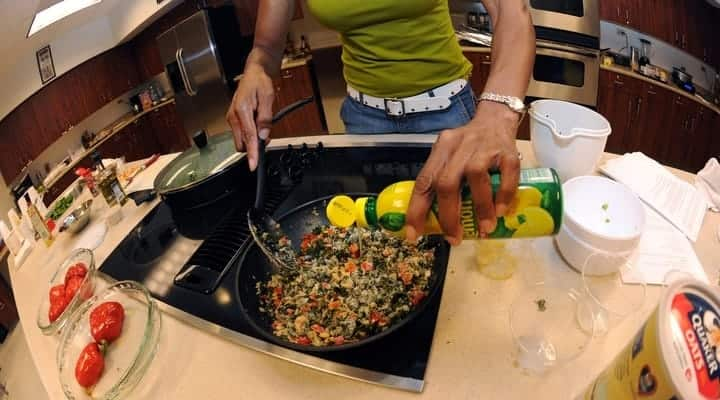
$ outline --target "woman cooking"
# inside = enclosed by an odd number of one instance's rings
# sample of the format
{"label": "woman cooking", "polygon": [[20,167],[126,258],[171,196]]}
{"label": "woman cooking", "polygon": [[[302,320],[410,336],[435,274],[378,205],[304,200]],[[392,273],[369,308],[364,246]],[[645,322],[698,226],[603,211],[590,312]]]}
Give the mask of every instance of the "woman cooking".
{"label": "woman cooking", "polygon": [[[494,231],[497,217],[504,215],[518,185],[520,163],[515,143],[517,126],[525,110],[522,101],[526,92],[535,54],[533,26],[524,0],[482,0],[494,26],[491,72],[476,108],[474,95],[467,81],[472,66],[463,55],[454,33],[446,0],[307,0],[308,9],[321,23],[340,32],[343,48],[344,77],[347,83],[348,96],[342,106],[341,115],[348,133],[440,133],[423,168],[417,177],[407,216],[407,237],[412,240],[420,234],[433,197],[438,196],[440,223],[450,244],[458,244],[462,238],[459,214],[459,191],[464,178],[470,186],[482,236]],[[285,40],[294,11],[295,0],[262,0],[259,6],[254,45],[227,115],[239,151],[247,151],[250,168],[255,169],[257,162],[257,137],[268,138],[270,134],[274,91],[271,78],[279,75]],[[500,169],[502,184],[493,201],[489,175],[491,169]]]}

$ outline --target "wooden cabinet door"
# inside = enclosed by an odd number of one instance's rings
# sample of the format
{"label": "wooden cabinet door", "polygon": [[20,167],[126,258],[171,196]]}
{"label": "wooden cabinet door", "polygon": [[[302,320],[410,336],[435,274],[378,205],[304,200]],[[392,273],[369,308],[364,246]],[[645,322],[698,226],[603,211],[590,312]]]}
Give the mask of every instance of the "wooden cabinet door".
{"label": "wooden cabinet door", "polygon": [[29,140],[28,136],[35,133],[27,131],[23,126],[23,120],[22,109],[18,108],[6,116],[0,123],[0,142],[2,145],[2,155],[0,155],[0,168],[5,182],[11,182],[16,178],[29,163],[32,159],[28,153],[29,147]]}
{"label": "wooden cabinet door", "polygon": [[474,92],[478,95],[483,91],[490,73],[491,59],[491,53],[465,52],[464,55],[473,65],[472,73],[470,77],[470,83]]}
{"label": "wooden cabinet door", "polygon": [[0,277],[0,324],[4,326],[8,329],[12,328],[19,319],[17,309],[14,301],[12,297],[12,293],[7,283]]}
{"label": "wooden cabinet door", "polygon": [[105,72],[110,77],[109,82],[111,100],[120,96],[129,90],[134,88],[141,83],[137,68],[133,56],[132,48],[127,44],[123,44],[112,49],[100,56],[104,59]]}
{"label": "wooden cabinet door", "polygon": [[689,135],[689,146],[683,166],[689,172],[695,173],[704,167],[709,158],[713,157],[717,157],[720,153],[713,153],[712,144],[713,135],[717,133],[719,127],[715,125],[717,114],[713,111],[701,105],[696,105],[697,110],[690,122]]}
{"label": "wooden cabinet door", "polygon": [[633,121],[635,128],[630,130],[631,134],[626,137],[625,146],[627,152],[640,151],[654,159],[659,159],[665,150],[665,143],[664,136],[666,135],[668,118],[671,114],[673,95],[671,91],[649,83],[643,83],[642,94],[638,100],[635,117]]}
{"label": "wooden cabinet door", "polygon": [[131,145],[131,150],[126,161],[133,161],[147,158],[156,153],[162,153],[162,149],[159,145],[152,128],[150,119],[145,115],[133,124],[131,129],[128,133],[128,140]]}
{"label": "wooden cabinet door", "polygon": [[627,0],[603,0],[599,2],[600,18],[606,20],[622,24],[626,24],[627,18],[626,14],[627,6]]}
{"label": "wooden cabinet door", "polygon": [[677,0],[639,0],[639,4],[637,8],[638,15],[637,19],[639,23],[635,26],[640,32],[644,32],[671,44],[674,38],[673,13],[674,8],[673,3]]}
{"label": "wooden cabinet door", "polygon": [[185,131],[177,114],[175,104],[171,103],[155,110],[148,114],[150,126],[149,128],[152,132],[156,140],[161,153],[167,153],[182,152],[191,146],[189,138]]}
{"label": "wooden cabinet door", "polygon": [[276,99],[273,106],[274,113],[296,101],[315,95],[316,100],[287,115],[272,127],[272,137],[276,138],[302,136],[326,133],[323,124],[318,106],[319,98],[314,89],[309,64],[286,69],[282,71],[280,77],[274,80]]}
{"label": "wooden cabinet door", "polygon": [[626,137],[634,135],[632,131],[634,126],[630,123],[636,115],[640,93],[638,80],[606,71],[601,71],[600,78],[598,96],[598,111],[607,118],[612,128],[612,132],[608,138],[606,146],[606,151],[621,154],[626,151],[625,143]]}
{"label": "wooden cabinet door", "polygon": [[687,156],[691,137],[690,132],[691,122],[696,110],[696,103],[692,100],[680,95],[673,95],[672,109],[666,129],[665,142],[663,147],[665,150],[660,154],[659,161],[673,167],[682,168]]}

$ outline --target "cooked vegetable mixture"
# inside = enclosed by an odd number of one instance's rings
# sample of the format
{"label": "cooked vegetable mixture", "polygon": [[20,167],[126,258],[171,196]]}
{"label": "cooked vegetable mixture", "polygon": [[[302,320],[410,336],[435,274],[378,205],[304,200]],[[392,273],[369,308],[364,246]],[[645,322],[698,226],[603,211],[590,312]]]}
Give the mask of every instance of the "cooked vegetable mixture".
{"label": "cooked vegetable mixture", "polygon": [[[424,240],[415,246],[379,230],[370,230],[353,227],[345,229],[333,227],[318,227],[304,237],[293,264],[298,266],[273,275],[269,281],[257,283],[257,291],[261,301],[261,311],[268,314],[273,321],[272,327],[275,335],[295,344],[319,346],[336,345],[358,341],[389,328],[393,324],[406,315],[427,296],[434,260],[434,250]],[[281,253],[290,246],[288,238],[279,238],[276,250]]]}

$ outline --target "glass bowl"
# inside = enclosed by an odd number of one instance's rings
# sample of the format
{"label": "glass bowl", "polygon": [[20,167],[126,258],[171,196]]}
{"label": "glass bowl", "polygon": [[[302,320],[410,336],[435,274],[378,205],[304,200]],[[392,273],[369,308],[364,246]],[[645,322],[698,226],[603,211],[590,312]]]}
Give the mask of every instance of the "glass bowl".
{"label": "glass bowl", "polygon": [[[52,335],[60,331],[64,325],[67,319],[74,309],[86,299],[92,296],[94,288],[94,284],[95,266],[93,252],[87,249],[76,249],[61,263],[53,275],[45,291],[43,292],[37,316],[37,325],[45,335]],[[48,314],[50,307],[49,291],[51,287],[64,283],[67,270],[78,262],[82,262],[87,267],[87,273],[80,288],[68,304],[63,312],[55,321],[51,322]]]}
{"label": "glass bowl", "polygon": [[[121,398],[129,398],[129,394],[141,380],[154,357],[159,339],[161,326],[161,314],[156,304],[145,287],[134,281],[119,281],[109,286],[81,305],[69,318],[61,336],[57,354],[57,364],[61,386],[67,398],[73,400],[107,400]],[[121,336],[108,346],[104,358],[104,370],[97,384],[88,391],[77,383],[75,376],[75,366],[81,352],[86,345],[94,341],[90,331],[89,316],[98,305],[110,301],[122,303],[125,313]]]}

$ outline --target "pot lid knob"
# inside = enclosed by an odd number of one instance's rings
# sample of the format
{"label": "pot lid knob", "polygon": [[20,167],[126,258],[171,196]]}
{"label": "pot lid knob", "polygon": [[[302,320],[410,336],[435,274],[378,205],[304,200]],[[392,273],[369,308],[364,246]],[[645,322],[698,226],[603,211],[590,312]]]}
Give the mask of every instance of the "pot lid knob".
{"label": "pot lid knob", "polygon": [[207,144],[208,140],[207,135],[204,129],[202,129],[198,131],[192,136],[192,138],[196,146],[200,149],[204,148]]}

